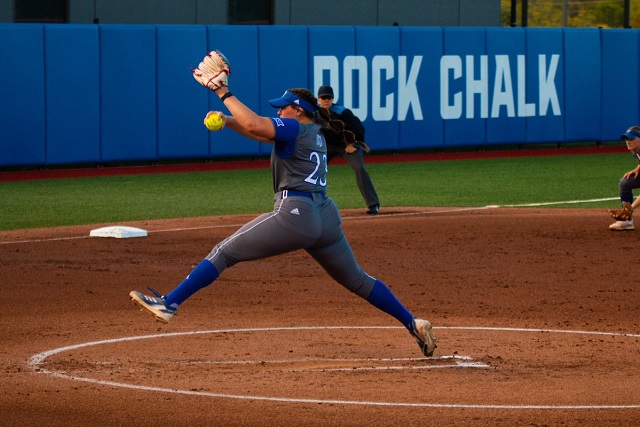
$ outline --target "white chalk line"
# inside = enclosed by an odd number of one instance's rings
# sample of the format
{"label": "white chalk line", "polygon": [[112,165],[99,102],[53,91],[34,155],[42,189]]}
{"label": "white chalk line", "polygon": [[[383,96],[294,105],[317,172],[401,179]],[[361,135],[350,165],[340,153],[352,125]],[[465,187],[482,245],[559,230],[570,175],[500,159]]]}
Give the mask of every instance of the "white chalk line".
{"label": "white chalk line", "polygon": [[[359,358],[332,359],[320,358],[291,359],[271,360],[250,360],[248,361],[230,360],[184,361],[165,362],[169,365],[192,366],[205,365],[221,366],[238,365],[254,365],[262,367],[284,365],[291,365],[314,362],[325,363],[330,362],[334,364],[377,363],[414,362],[436,359],[424,358],[369,358],[365,359]],[[436,369],[467,368],[488,369],[492,366],[481,362],[474,362],[472,357],[468,356],[452,355],[450,356],[439,356],[436,360],[450,360],[453,362],[445,365],[428,365],[364,366],[356,367],[352,366],[331,368],[332,367],[317,368],[289,369],[285,372],[336,372],[343,371],[347,372],[366,371],[405,370],[413,370]]]}
{"label": "white chalk line", "polygon": [[[327,362],[327,358],[306,358],[302,359],[278,359],[266,361],[260,360],[229,360],[207,361],[201,361],[167,362],[167,364],[178,365],[249,365],[284,364],[289,364],[315,362]],[[358,358],[330,359],[335,362],[347,362],[351,363],[356,362],[414,362],[427,360],[431,358],[420,357],[422,358]],[[469,356],[452,355],[450,356],[439,356],[438,360],[446,360],[451,359],[462,362],[455,363],[463,363],[474,359]]]}
{"label": "white chalk line", "polygon": [[[9,244],[34,243],[56,241],[75,240],[92,238],[90,239],[98,238],[100,237],[89,236],[88,234],[83,236],[61,237],[53,238],[31,239],[8,241],[0,241],[0,245]],[[192,227],[166,229],[152,230],[148,230],[148,234],[156,233],[188,231],[221,228],[239,228],[245,224],[227,224],[225,225],[216,225]]]}
{"label": "white chalk line", "polygon": [[[292,369],[287,372],[338,372],[343,371],[347,372],[362,371],[408,370],[439,369],[464,368],[471,368],[486,369],[493,368],[489,365],[481,362],[474,362],[472,357],[468,356],[454,355],[446,356],[433,357],[427,358],[372,358],[364,359],[360,358],[338,359],[332,359],[329,361],[342,364],[365,363],[412,362],[423,362],[426,360],[438,360],[446,361],[450,360],[454,363],[439,365],[416,365],[408,366],[404,365],[388,366],[371,366],[328,368],[318,368]],[[328,359],[312,358],[307,359],[272,361],[254,361],[248,362],[263,366],[271,364],[293,364],[298,363],[321,362],[326,363]],[[216,364],[226,364],[223,362],[216,362]],[[234,361],[230,361],[232,365]]]}
{"label": "white chalk line", "polygon": [[502,205],[502,207],[533,207],[546,206],[568,204],[574,204],[596,202],[609,201],[620,200],[618,196],[614,198],[601,198],[597,199],[575,200],[564,201],[548,202],[538,203],[518,204]]}
{"label": "white chalk line", "polygon": [[347,372],[370,371],[382,371],[405,370],[427,370],[444,369],[469,368],[490,369],[492,366],[479,362],[457,362],[452,365],[415,366],[383,366],[361,367],[324,368],[309,369],[291,370],[288,372]]}
{"label": "white chalk line", "polygon": [[[412,212],[389,214],[382,215],[377,218],[407,216],[424,215],[459,212],[490,209],[498,207],[499,206],[486,206],[484,207],[476,207],[460,208],[444,210],[424,212]],[[201,230],[227,228],[239,228],[246,224],[241,223],[239,224],[231,224],[215,225],[191,227],[171,228],[167,229],[147,230],[148,234]],[[54,241],[74,240],[92,238],[97,238],[93,236],[85,235],[83,236],[64,237],[35,239],[30,239],[11,241],[0,241],[0,245],[7,244],[13,244],[32,243]],[[374,219],[377,217],[371,216],[366,217],[343,217],[343,220],[369,220]]]}
{"label": "white chalk line", "polygon": [[[27,365],[36,372],[60,378],[96,384],[137,390],[206,397],[291,403],[377,406],[465,409],[540,410],[549,410],[640,409],[640,404],[614,405],[508,405],[486,404],[444,403],[422,403],[316,399],[251,395],[242,395],[153,387],[80,377],[41,368],[42,363],[50,356],[84,347],[147,339],[218,333],[326,330],[347,329],[401,329],[401,327],[363,326],[326,326],[308,327],[249,328],[166,333],[102,340],[57,348],[33,355],[27,360]],[[575,330],[563,330],[520,328],[483,327],[434,327],[434,329],[504,331],[538,333],[558,333],[602,335],[626,337],[640,337],[640,334]]]}
{"label": "white chalk line", "polygon": [[[363,220],[382,219],[392,217],[397,217],[441,214],[492,209],[519,207],[535,207],[566,204],[573,204],[617,200],[620,198],[601,198],[599,199],[592,199],[550,202],[521,204],[491,205],[476,207],[454,208],[450,209],[430,211],[395,213],[382,214],[378,216],[356,217],[343,217],[343,220]],[[157,233],[175,232],[225,228],[237,228],[242,227],[244,223],[240,224],[235,224],[215,225],[191,227],[173,228],[167,229],[149,230],[148,234]],[[0,245],[32,243],[54,241],[76,240],[81,239],[96,238],[92,236],[86,235],[84,236],[78,236],[51,238],[18,240],[12,241],[0,241]]]}

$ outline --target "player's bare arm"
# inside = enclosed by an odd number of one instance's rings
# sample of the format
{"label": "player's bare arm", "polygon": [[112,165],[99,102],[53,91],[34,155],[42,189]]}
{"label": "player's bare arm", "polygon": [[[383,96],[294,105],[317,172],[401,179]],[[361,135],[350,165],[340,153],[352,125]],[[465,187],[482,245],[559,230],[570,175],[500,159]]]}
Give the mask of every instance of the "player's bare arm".
{"label": "player's bare arm", "polygon": [[[231,116],[226,116],[226,127],[227,127],[244,136],[259,142],[272,144],[275,142],[267,138],[258,136],[250,132],[241,125],[235,117]],[[270,123],[272,127],[274,126]]]}
{"label": "player's bare arm", "polygon": [[[275,136],[275,129],[271,118],[259,116],[245,105],[238,99],[234,96],[229,96],[222,100],[231,113],[238,127],[234,128],[228,121],[227,125],[232,129],[240,132],[241,128],[249,134],[244,136],[250,135],[268,140],[272,140]],[[229,91],[227,87],[223,87],[214,91],[222,99]]]}

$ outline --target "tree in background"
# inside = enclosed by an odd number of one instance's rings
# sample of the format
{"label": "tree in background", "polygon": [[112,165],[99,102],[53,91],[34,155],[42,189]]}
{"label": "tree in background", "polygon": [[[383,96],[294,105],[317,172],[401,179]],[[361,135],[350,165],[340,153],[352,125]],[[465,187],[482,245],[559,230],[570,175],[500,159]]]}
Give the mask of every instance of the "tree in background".
{"label": "tree in background", "polygon": [[[566,27],[583,27],[622,28],[624,24],[624,0],[528,0],[528,13],[527,18],[529,27],[563,27],[565,23],[565,7],[566,9]],[[630,27],[635,28],[640,28],[640,5],[636,1],[631,1],[630,10]],[[512,0],[501,0],[502,25],[511,26],[511,16]],[[515,0],[517,9],[516,25],[520,27],[522,20],[522,0]]]}

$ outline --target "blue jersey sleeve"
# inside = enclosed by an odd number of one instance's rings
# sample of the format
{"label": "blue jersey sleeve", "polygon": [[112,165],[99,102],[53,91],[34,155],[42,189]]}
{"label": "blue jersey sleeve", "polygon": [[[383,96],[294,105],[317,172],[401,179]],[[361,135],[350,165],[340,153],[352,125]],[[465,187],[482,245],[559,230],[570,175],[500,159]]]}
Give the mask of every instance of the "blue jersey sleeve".
{"label": "blue jersey sleeve", "polygon": [[278,157],[285,159],[290,157],[294,154],[296,140],[299,133],[300,124],[296,119],[271,118],[273,119],[275,130],[275,152]]}

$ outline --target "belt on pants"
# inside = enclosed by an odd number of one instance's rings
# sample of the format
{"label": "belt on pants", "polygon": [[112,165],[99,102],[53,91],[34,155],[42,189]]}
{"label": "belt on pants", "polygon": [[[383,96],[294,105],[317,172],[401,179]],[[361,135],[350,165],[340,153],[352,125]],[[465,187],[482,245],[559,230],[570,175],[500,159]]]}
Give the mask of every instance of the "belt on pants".
{"label": "belt on pants", "polygon": [[325,193],[317,193],[305,192],[293,190],[283,190],[282,193],[282,198],[285,199],[290,196],[293,197],[304,197],[312,199],[314,198],[314,194],[316,194],[320,195],[322,199],[326,199],[326,197],[327,197]]}

